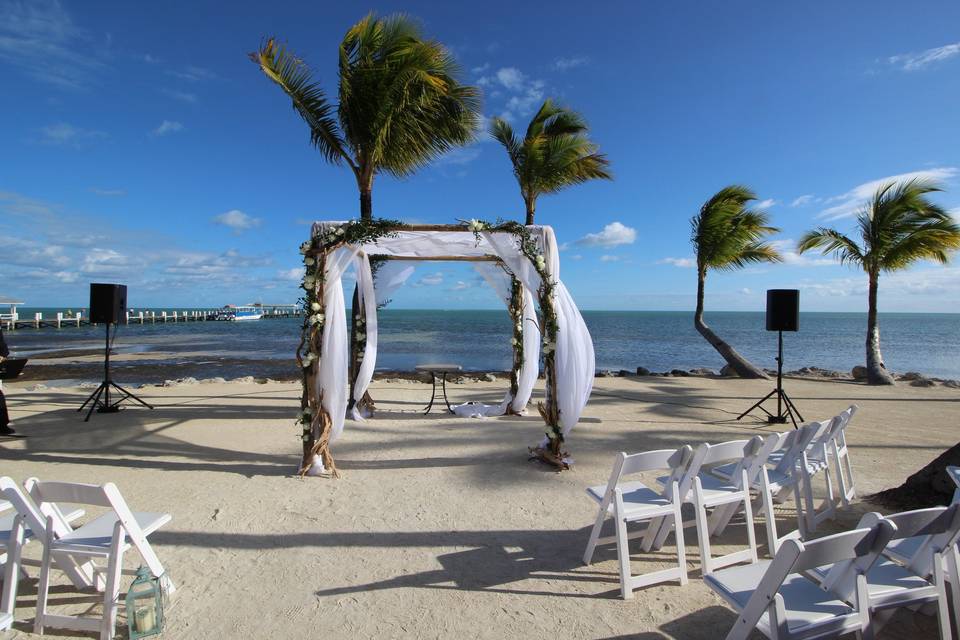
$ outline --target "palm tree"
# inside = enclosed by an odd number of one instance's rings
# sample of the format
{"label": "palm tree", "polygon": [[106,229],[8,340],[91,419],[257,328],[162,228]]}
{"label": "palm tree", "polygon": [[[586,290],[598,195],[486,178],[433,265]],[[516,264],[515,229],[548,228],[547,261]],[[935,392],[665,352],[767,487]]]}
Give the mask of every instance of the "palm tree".
{"label": "palm tree", "polygon": [[948,261],[948,252],[960,246],[960,228],[946,211],[928,199],[927,194],[943,190],[931,182],[915,179],[899,183],[891,182],[879,187],[872,199],[856,218],[862,245],[836,230],[822,227],[805,234],[798,245],[799,253],[812,249],[821,249],[823,254],[833,254],[843,263],[861,267],[868,276],[868,308],[866,350],[867,380],[869,384],[893,384],[894,380],[885,367],[881,356],[877,312],[878,281],[880,273],[901,270],[921,259],[929,259],[945,265]]}
{"label": "palm tree", "polygon": [[458,67],[448,50],[437,41],[424,39],[417,24],[406,16],[397,15],[381,18],[369,14],[348,30],[339,47],[339,103],[333,106],[303,61],[269,38],[250,58],[291,98],[294,108],[308,125],[312,143],[329,163],[348,165],[355,177],[359,191],[361,219],[372,219],[372,190],[375,176],[382,171],[398,177],[408,176],[453,148],[473,141],[479,124],[479,91],[476,87],[462,85],[457,81]]}
{"label": "palm tree", "polygon": [[534,224],[537,199],[542,194],[555,193],[569,186],[600,178],[612,180],[612,174],[608,171],[609,161],[587,137],[587,124],[577,112],[554,104],[552,100],[547,99],[530,122],[523,140],[518,140],[509,124],[501,118],[493,118],[490,129],[491,135],[506,148],[526,207],[526,225]]}
{"label": "palm tree", "polygon": [[742,268],[748,264],[766,262],[778,262],[783,259],[770,244],[766,243],[761,239],[779,230],[768,225],[768,216],[763,212],[747,208],[748,203],[756,199],[754,192],[745,186],[732,185],[722,189],[702,205],[698,215],[691,219],[692,232],[691,241],[695,249],[698,280],[697,303],[694,319],[695,328],[718,352],[741,378],[768,378],[765,373],[747,360],[712,331],[703,320],[705,283],[708,269],[729,270]]}

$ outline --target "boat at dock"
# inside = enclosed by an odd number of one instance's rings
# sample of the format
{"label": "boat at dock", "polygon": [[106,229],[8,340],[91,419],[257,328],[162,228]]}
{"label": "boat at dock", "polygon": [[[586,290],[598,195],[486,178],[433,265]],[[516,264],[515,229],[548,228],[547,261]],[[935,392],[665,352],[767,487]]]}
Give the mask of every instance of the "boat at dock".
{"label": "boat at dock", "polygon": [[226,305],[224,308],[226,320],[237,321],[260,320],[263,316],[263,310],[261,306],[253,305],[246,305],[242,306],[234,305]]}

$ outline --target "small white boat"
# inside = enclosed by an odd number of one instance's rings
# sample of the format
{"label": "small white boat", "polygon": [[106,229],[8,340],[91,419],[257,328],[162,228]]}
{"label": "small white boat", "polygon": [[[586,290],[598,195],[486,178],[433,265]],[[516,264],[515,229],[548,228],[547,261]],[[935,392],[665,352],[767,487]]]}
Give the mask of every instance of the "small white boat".
{"label": "small white boat", "polygon": [[227,319],[235,321],[260,320],[263,315],[262,308],[257,306],[240,306],[228,305],[225,309],[227,313]]}

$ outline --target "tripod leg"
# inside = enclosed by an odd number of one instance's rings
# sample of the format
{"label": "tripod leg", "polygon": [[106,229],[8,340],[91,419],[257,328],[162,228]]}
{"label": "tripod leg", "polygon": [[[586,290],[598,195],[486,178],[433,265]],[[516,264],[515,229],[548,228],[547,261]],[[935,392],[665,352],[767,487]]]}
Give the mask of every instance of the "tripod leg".
{"label": "tripod leg", "polygon": [[96,408],[100,400],[100,398],[106,388],[106,384],[104,381],[98,388],[91,396],[88,400],[92,400],[90,407],[83,422],[88,422],[94,409]]}
{"label": "tripod leg", "polygon": [[764,411],[768,415],[773,415],[763,407],[762,408],[762,404],[776,393],[776,389],[768,394],[745,411],[737,417],[737,420],[740,420],[752,411],[758,408]]}
{"label": "tripod leg", "polygon": [[111,381],[110,384],[125,395],[125,397],[119,400],[114,404],[118,404],[124,400],[128,398],[133,400],[148,408],[153,409],[154,407],[137,396],[119,385]]}
{"label": "tripod leg", "polygon": [[801,414],[785,391],[784,390],[783,395],[784,399],[789,409],[791,409],[802,422],[804,419]]}

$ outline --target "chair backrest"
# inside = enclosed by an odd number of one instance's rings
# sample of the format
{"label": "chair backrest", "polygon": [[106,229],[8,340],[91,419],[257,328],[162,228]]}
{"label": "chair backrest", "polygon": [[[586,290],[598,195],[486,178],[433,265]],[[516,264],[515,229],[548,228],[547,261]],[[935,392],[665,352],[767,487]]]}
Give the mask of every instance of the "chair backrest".
{"label": "chair backrest", "polygon": [[[782,543],[743,610],[739,621],[746,629],[755,627],[761,616],[783,599],[777,594],[788,575],[816,568],[827,564],[848,563],[863,557],[866,561],[860,564],[869,568],[895,532],[895,525],[881,518],[875,525],[837,534],[806,542],[791,537]],[[775,624],[771,618],[771,628]]]}
{"label": "chair backrest", "polygon": [[923,543],[908,563],[909,568],[919,575],[926,577],[933,574],[935,555],[957,544],[960,539],[960,504],[954,503],[948,506],[904,512],[886,517],[905,532],[900,537],[927,536]]}
{"label": "chair backrest", "polygon": [[[742,473],[744,469],[748,470],[748,483],[756,474],[750,475],[754,470],[755,462],[765,443],[764,439],[759,436],[755,436],[747,440],[731,441],[712,445],[708,444],[701,444],[700,467],[711,467],[735,461],[735,466],[731,473],[731,481],[735,486],[740,487],[742,483]],[[757,466],[756,471],[760,471]]]}
{"label": "chair backrest", "polygon": [[609,499],[624,476],[649,471],[670,470],[669,478],[665,486],[663,495],[669,497],[671,483],[680,481],[685,474],[693,455],[693,450],[688,444],[678,449],[672,450],[658,450],[634,454],[619,453],[608,481],[604,501]]}
{"label": "chair backrest", "polygon": [[24,517],[27,525],[32,531],[34,536],[44,536],[46,529],[46,519],[35,503],[11,478],[4,476],[0,478],[0,495],[13,506],[17,513]]}
{"label": "chair backrest", "polygon": [[784,454],[776,467],[776,471],[787,474],[792,473],[797,461],[818,435],[830,426],[832,419],[827,421],[806,423],[787,435]]}
{"label": "chair backrest", "polygon": [[949,476],[957,487],[954,492],[952,499],[954,503],[960,502],[960,467],[954,466],[947,466],[946,471]]}

